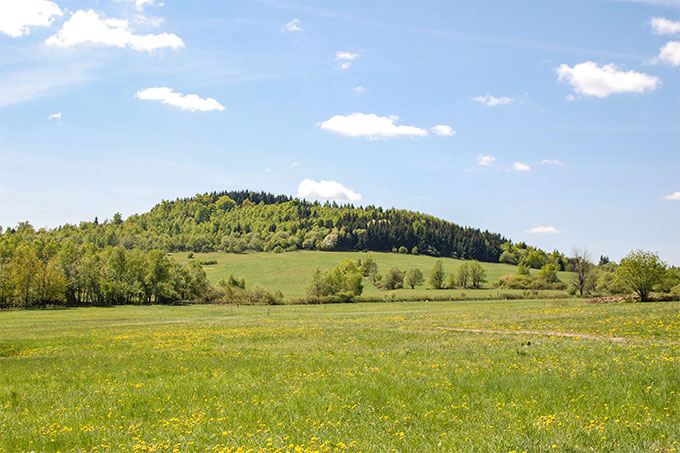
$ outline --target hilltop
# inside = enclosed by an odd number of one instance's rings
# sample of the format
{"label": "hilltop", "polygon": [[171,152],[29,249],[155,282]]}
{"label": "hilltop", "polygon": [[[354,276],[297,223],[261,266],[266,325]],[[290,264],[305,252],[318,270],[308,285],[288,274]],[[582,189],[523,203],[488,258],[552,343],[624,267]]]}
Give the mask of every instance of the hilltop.
{"label": "hilltop", "polygon": [[282,195],[244,191],[200,193],[193,197],[161,202],[146,213],[133,215],[124,220],[118,212],[110,222],[83,222],[78,226],[66,225],[53,230],[52,234],[60,238],[79,237],[82,242],[92,243],[100,247],[121,245],[128,249],[138,248],[146,250],[161,249],[170,252],[188,251],[201,252],[222,251],[240,253],[246,251],[280,252],[298,250],[401,252],[493,262],[497,262],[503,252],[502,245],[508,240],[499,234],[463,226],[422,213],[398,209],[385,209],[374,206],[356,207],[351,204],[309,202]]}

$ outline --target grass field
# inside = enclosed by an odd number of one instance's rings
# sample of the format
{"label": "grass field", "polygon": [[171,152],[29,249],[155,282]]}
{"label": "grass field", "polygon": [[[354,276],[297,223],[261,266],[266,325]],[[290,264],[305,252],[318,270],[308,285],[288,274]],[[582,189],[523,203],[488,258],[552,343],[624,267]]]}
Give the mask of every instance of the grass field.
{"label": "grass field", "polygon": [[239,449],[294,451],[677,451],[680,438],[680,303],[589,305],[576,300],[350,304],[315,306],[237,307],[229,306],[155,306],[0,312],[0,451],[233,451]]}
{"label": "grass field", "polygon": [[[341,261],[348,258],[361,259],[371,256],[377,261],[379,273],[384,273],[392,267],[398,267],[404,271],[410,268],[420,268],[427,282],[414,290],[402,289],[395,292],[395,297],[421,298],[449,296],[456,298],[463,293],[469,296],[475,295],[485,297],[498,294],[498,290],[491,290],[492,286],[503,275],[516,273],[517,267],[499,263],[481,263],[487,274],[488,281],[484,286],[488,291],[470,290],[428,290],[427,278],[437,258],[421,255],[369,252],[342,252],[299,251],[284,253],[254,253],[234,254],[219,252],[194,254],[194,260],[215,260],[218,264],[203,266],[210,281],[214,284],[232,274],[239,278],[245,278],[248,287],[256,283],[271,291],[281,290],[287,298],[303,297],[315,269],[331,270]],[[446,275],[456,272],[462,261],[450,258],[442,258]],[[364,284],[364,296],[383,296],[387,292],[376,289],[366,278]],[[182,263],[188,262],[187,253],[174,253],[173,258]],[[557,274],[562,281],[569,281],[572,277],[572,273],[561,272]],[[503,292],[522,294],[522,291],[512,291],[504,290]],[[565,296],[566,292],[559,292]]]}

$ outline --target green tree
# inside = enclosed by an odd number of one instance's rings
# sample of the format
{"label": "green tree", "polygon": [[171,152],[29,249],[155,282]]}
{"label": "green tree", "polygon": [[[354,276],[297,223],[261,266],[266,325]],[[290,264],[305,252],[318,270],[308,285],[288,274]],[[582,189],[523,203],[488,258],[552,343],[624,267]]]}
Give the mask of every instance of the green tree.
{"label": "green tree", "polygon": [[630,253],[622,259],[619,266],[616,271],[616,275],[625,285],[630,290],[637,294],[642,302],[648,301],[650,293],[654,286],[662,280],[666,273],[666,264],[660,259],[656,253],[637,250]]}
{"label": "green tree", "polygon": [[551,263],[543,265],[541,269],[538,274],[540,278],[544,280],[549,283],[553,283],[558,281],[557,273],[555,265]]}
{"label": "green tree", "polygon": [[441,259],[438,259],[435,263],[430,273],[429,278],[429,282],[431,286],[435,289],[441,289],[444,281],[444,276],[443,263]]}
{"label": "green tree", "polygon": [[410,268],[406,273],[404,277],[404,285],[409,286],[413,289],[417,286],[424,284],[424,277],[420,269],[416,268]]}
{"label": "green tree", "polygon": [[379,288],[386,290],[392,290],[402,288],[404,283],[404,276],[402,271],[397,267],[392,267],[383,275],[379,282]]}
{"label": "green tree", "polygon": [[469,265],[469,269],[470,279],[474,288],[480,288],[482,283],[487,282],[487,276],[486,272],[478,261],[474,259]]}
{"label": "green tree", "polygon": [[530,274],[530,267],[523,262],[520,262],[517,266],[517,274],[520,275],[529,276]]}
{"label": "green tree", "polygon": [[464,288],[468,288],[470,281],[471,274],[470,271],[470,267],[468,263],[464,262],[458,267],[457,272],[457,279],[458,285]]}

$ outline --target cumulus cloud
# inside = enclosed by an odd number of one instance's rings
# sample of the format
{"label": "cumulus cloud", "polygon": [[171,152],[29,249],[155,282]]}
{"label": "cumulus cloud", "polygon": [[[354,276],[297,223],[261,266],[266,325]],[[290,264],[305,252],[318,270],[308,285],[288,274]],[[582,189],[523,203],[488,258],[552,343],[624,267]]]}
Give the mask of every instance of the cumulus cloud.
{"label": "cumulus cloud", "polygon": [[325,180],[317,181],[310,179],[305,179],[299,183],[297,196],[300,198],[309,199],[334,200],[339,201],[358,201],[362,200],[362,195],[348,188],[336,181],[327,181]]}
{"label": "cumulus cloud", "polygon": [[567,166],[566,164],[556,159],[545,159],[540,162],[541,165],[548,165],[563,166]]}
{"label": "cumulus cloud", "polygon": [[479,166],[491,166],[494,164],[492,163],[496,161],[496,158],[490,155],[485,155],[481,154],[477,156],[476,160]]}
{"label": "cumulus cloud", "polygon": [[61,120],[62,116],[62,114],[61,112],[57,112],[59,113],[52,114],[48,116],[49,121],[50,120],[54,119],[59,120]]}
{"label": "cumulus cloud", "polygon": [[673,66],[680,66],[680,41],[670,41],[664,46],[660,50],[659,54],[653,60],[654,63],[660,63],[658,62],[669,64]]}
{"label": "cumulus cloud", "polygon": [[472,97],[471,100],[490,107],[495,107],[495,106],[511,104],[514,100],[514,98],[504,96],[502,97],[497,97],[487,94],[488,95]]}
{"label": "cumulus cloud", "polygon": [[103,19],[93,10],[79,10],[64,24],[58,33],[46,39],[46,44],[54,46],[67,47],[82,44],[92,44],[118,47],[122,48],[127,47],[139,51],[151,51],[167,47],[176,49],[184,47],[184,43],[177,35],[168,33],[137,35],[131,31],[127,20],[117,19]]}
{"label": "cumulus cloud", "polygon": [[137,91],[135,95],[136,98],[144,100],[155,100],[190,111],[209,111],[214,110],[222,111],[226,108],[221,105],[218,101],[212,98],[208,98],[204,99],[195,94],[186,95],[176,92],[172,89],[167,87],[154,87]]}
{"label": "cumulus cloud", "polygon": [[533,234],[560,234],[563,232],[553,226],[537,226],[525,230],[526,233]]}
{"label": "cumulus cloud", "polygon": [[660,17],[653,17],[650,22],[654,33],[659,34],[671,34],[671,35],[680,33],[680,21],[675,21]]}
{"label": "cumulus cloud", "polygon": [[293,18],[292,20],[284,25],[283,30],[286,31],[292,32],[297,31],[301,31],[303,30],[300,25],[300,20],[297,18]]}
{"label": "cumulus cloud", "polygon": [[675,192],[670,194],[669,194],[664,197],[665,200],[673,201],[680,200],[680,192]]}
{"label": "cumulus cloud", "polygon": [[52,22],[54,16],[61,16],[62,12],[57,4],[51,1],[43,0],[0,0],[0,32],[12,37],[19,37],[23,35],[29,35],[31,27],[40,26],[49,26]]}
{"label": "cumulus cloud", "polygon": [[414,126],[398,125],[394,124],[399,118],[395,116],[382,117],[375,114],[367,114],[355,112],[348,115],[336,115],[325,121],[317,124],[323,129],[343,135],[353,137],[382,138],[387,138],[401,136],[425,136],[429,135],[427,130]]}
{"label": "cumulus cloud", "polygon": [[599,66],[595,63],[588,61],[571,67],[563,63],[557,68],[558,80],[570,84],[575,92],[582,95],[603,98],[615,93],[633,92],[638,93],[655,90],[662,82],[658,77],[633,71],[621,71],[613,64]]}
{"label": "cumulus cloud", "polygon": [[453,136],[457,133],[450,126],[446,125],[435,125],[430,129],[435,135],[444,136]]}
{"label": "cumulus cloud", "polygon": [[512,169],[516,171],[526,172],[531,170],[531,167],[527,164],[519,162],[514,162],[512,166]]}
{"label": "cumulus cloud", "polygon": [[355,60],[359,55],[358,53],[354,53],[347,51],[336,51],[335,61],[339,63],[341,69],[346,69],[351,66],[351,62]]}

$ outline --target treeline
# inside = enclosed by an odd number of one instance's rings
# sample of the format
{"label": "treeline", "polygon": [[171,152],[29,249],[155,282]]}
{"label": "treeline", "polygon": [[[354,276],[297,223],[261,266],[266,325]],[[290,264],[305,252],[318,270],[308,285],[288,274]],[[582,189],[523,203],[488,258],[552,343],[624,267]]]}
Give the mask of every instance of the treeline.
{"label": "treeline", "polygon": [[178,301],[198,301],[209,295],[211,290],[205,273],[198,262],[183,266],[169,259],[163,250],[128,250],[121,246],[107,246],[99,248],[90,243],[80,243],[72,237],[61,241],[44,231],[37,232],[29,225],[24,223],[10,233],[4,233],[0,239],[0,308],[60,306],[168,303]]}
{"label": "treeline", "polygon": [[[422,213],[371,206],[361,207],[331,203],[307,202],[285,196],[244,191],[204,193],[189,198],[161,202],[147,213],[132,216],[124,220],[117,212],[110,221],[82,222],[79,226],[67,225],[45,232],[48,237],[60,243],[71,240],[78,244],[91,244],[98,249],[120,246],[127,249],[206,252],[223,250],[227,252],[240,253],[248,250],[282,252],[302,249],[313,250],[370,251],[397,252],[452,257],[490,262],[497,262],[503,252],[502,245],[508,241],[498,234],[458,225]],[[15,228],[8,228],[2,233],[2,237],[14,234]]]}

